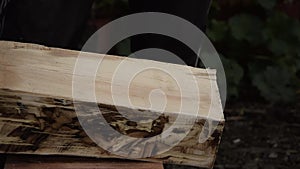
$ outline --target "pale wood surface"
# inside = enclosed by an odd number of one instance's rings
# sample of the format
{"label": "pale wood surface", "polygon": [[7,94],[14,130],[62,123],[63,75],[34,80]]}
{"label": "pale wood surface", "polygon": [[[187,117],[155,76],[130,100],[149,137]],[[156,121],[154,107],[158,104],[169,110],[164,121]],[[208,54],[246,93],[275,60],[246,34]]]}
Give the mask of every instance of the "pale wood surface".
{"label": "pale wood surface", "polygon": [[[67,98],[72,98],[72,81],[73,75],[77,77],[81,75],[74,74],[74,68],[79,52],[68,50],[52,48],[31,44],[17,43],[0,41],[0,88],[29,92]],[[223,113],[215,77],[215,70],[210,70],[198,69],[190,67],[153,61],[148,60],[136,59],[105,55],[88,53],[82,53],[85,57],[89,58],[90,62],[96,62],[99,58],[103,59],[97,72],[95,81],[97,102],[109,105],[114,105],[111,90],[111,86],[116,85],[125,85],[123,84],[113,84],[112,79],[114,74],[121,62],[126,65],[127,70],[121,70],[130,72],[134,67],[162,67],[170,72],[180,73],[184,77],[177,79],[177,81],[195,78],[199,89],[199,109],[198,116],[207,117],[210,111],[210,118],[223,119]],[[164,91],[168,99],[168,103],[166,106],[166,112],[179,112],[180,99],[195,100],[193,93],[195,90],[191,88],[185,88],[187,93],[192,93],[186,98],[182,98],[179,88],[176,81],[165,73],[157,70],[148,70],[135,77],[131,83],[130,98],[133,104],[137,107],[144,107],[146,110],[150,105],[148,96],[150,91],[158,88]],[[95,101],[85,97],[86,93],[84,90],[81,92],[83,101]],[[160,95],[154,95],[152,100],[160,100]],[[120,97],[124,97],[125,92],[119,92]],[[188,85],[193,82],[184,82]],[[129,105],[116,105],[126,107]],[[83,90],[88,86],[82,86]],[[92,75],[85,75],[85,78]],[[213,110],[209,111],[210,107]]]}
{"label": "pale wood surface", "polygon": [[[50,48],[37,45],[12,42],[0,42],[0,152],[7,153],[57,155],[69,155],[106,158],[121,158],[109,153],[98,146],[88,137],[78,121],[73,105],[72,96],[72,76],[82,76],[73,73],[74,66],[79,52],[61,49]],[[99,57],[103,59],[96,76],[96,94],[98,105],[106,121],[122,134],[140,138],[150,137],[161,133],[173,125],[177,117],[178,107],[181,99],[193,100],[193,97],[181,98],[180,92],[174,81],[163,73],[155,70],[149,71],[133,80],[131,96],[136,107],[143,107],[141,115],[126,105],[117,105],[112,101],[111,85],[123,85],[113,83],[112,79],[114,70],[125,59],[117,56],[107,56],[98,54],[84,53],[92,61]],[[188,111],[185,116],[197,116],[191,131],[180,143],[166,152],[142,160],[195,166],[209,168],[213,166],[222,131],[224,126],[224,119],[215,77],[215,71],[190,68],[183,66],[146,60],[134,59],[126,59],[128,69],[136,65],[143,66],[149,65],[161,67],[166,67],[171,71],[180,71],[185,76],[195,76],[199,87],[200,107],[199,111],[191,115]],[[111,145],[107,138],[100,138],[100,140],[112,148],[118,146],[125,154],[135,153],[139,155],[148,154],[154,154],[157,149],[166,146],[162,143],[146,143],[141,147],[137,147],[137,152],[127,152],[125,148],[136,143],[119,141],[118,145]],[[168,102],[165,112],[157,114],[155,109],[149,108],[148,92],[157,87],[166,92]],[[142,125],[133,122],[119,115],[115,107],[119,108],[130,116],[149,118],[153,115],[157,115],[157,119]],[[210,130],[203,124],[208,121],[218,122],[217,128],[208,140],[203,143],[198,142],[200,132]],[[82,100],[77,100],[85,110],[85,115],[80,118],[95,117],[94,110],[89,108],[86,103],[84,90],[86,86],[82,86]],[[184,120],[180,127],[172,131],[174,135],[181,135],[180,131],[185,128],[188,122]],[[123,97],[124,93],[120,92],[118,97]],[[210,107],[212,114],[208,115]],[[154,100],[160,97],[154,96]],[[101,130],[101,125],[97,128]],[[191,89],[189,92],[195,91]]]}

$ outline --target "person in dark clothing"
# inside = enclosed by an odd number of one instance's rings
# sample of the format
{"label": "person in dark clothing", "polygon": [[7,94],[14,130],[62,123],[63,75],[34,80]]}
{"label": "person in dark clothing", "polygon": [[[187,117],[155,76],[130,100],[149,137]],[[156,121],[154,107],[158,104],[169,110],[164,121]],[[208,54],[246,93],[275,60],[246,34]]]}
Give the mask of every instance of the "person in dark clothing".
{"label": "person in dark clothing", "polygon": [[10,0],[4,11],[5,12],[4,25],[2,25],[2,30],[1,39],[13,41],[26,42],[41,44],[53,47],[70,48],[74,48],[74,44],[78,43],[86,22],[89,17],[90,11],[92,6],[93,0],[23,0]]}
{"label": "person in dark clothing", "polygon": [[[161,12],[171,14],[185,19],[195,25],[203,31],[205,31],[206,25],[206,20],[210,4],[210,0],[191,0],[187,1],[177,0],[129,0],[129,4],[132,13],[143,12]],[[133,52],[148,48],[157,48],[166,50],[171,52],[175,54],[181,58],[187,65],[192,66],[196,66],[197,60],[197,54],[195,53],[185,45],[177,40],[162,35],[148,34],[139,35],[132,37],[131,42],[131,48]],[[185,32],[181,32],[184,34]]]}
{"label": "person in dark clothing", "polygon": [[[91,8],[94,0],[25,0],[2,0],[0,8],[0,39],[5,40],[35,43],[41,44],[53,47],[69,48],[74,49],[80,39],[86,23],[89,17]],[[130,13],[147,12],[160,12],[172,14],[183,18],[191,22],[204,32],[205,30],[205,25],[210,3],[210,0],[191,0],[187,1],[177,0],[129,0]],[[177,55],[188,65],[195,66],[197,56],[186,46],[180,42],[174,39],[160,35],[147,34],[132,37],[131,42],[131,46],[132,52],[147,48],[159,48],[167,50]]]}
{"label": "person in dark clothing", "polygon": [[3,31],[5,18],[6,11],[6,7],[10,0],[1,0],[0,3],[0,38],[1,36]]}

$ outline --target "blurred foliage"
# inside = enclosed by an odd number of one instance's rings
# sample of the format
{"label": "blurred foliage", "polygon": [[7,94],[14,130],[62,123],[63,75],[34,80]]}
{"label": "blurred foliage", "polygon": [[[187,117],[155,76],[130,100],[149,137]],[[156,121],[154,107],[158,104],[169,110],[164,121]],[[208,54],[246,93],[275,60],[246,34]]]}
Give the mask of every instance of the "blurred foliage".
{"label": "blurred foliage", "polygon": [[[208,27],[207,34],[214,44],[217,50],[221,53],[228,83],[228,93],[230,98],[243,99],[241,95],[242,91],[255,88],[259,95],[268,101],[274,103],[278,102],[291,103],[296,101],[297,93],[299,94],[300,84],[299,76],[300,68],[300,24],[299,20],[300,16],[289,16],[284,7],[287,5],[293,6],[294,0],[219,0],[214,0],[212,6]],[[299,7],[294,10],[299,10]]]}
{"label": "blurred foliage", "polygon": [[[228,95],[230,99],[240,99],[245,100],[250,95],[253,100],[257,100],[260,95],[265,100],[272,103],[282,102],[283,103],[293,103],[300,94],[300,16],[300,1],[296,0],[212,0],[212,5],[209,16],[207,34],[219,52],[226,72],[228,87]],[[100,18],[107,17],[112,18],[119,17],[128,12],[128,0],[96,0],[94,6],[94,18]],[[121,45],[117,45],[116,50],[123,55],[129,54],[129,40],[124,40]]]}
{"label": "blurred foliage", "polygon": [[[221,55],[221,60],[223,64],[224,68],[226,71],[226,78],[228,79],[227,81],[228,91],[227,91],[230,95],[231,96],[237,97],[239,96],[239,92],[237,87],[235,86],[238,86],[241,80],[244,75],[244,71],[243,69],[235,60],[229,59],[226,58]],[[235,87],[230,87],[233,86]]]}

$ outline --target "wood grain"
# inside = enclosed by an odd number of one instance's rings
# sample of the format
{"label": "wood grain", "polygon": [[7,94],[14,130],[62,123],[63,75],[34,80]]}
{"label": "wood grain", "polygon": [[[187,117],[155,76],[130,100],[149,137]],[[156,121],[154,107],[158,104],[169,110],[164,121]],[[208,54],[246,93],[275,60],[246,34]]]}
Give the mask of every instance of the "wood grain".
{"label": "wood grain", "polygon": [[[87,53],[83,54],[92,61],[99,57],[103,59],[96,74],[95,83],[95,93],[97,100],[97,107],[90,107],[91,101],[85,95],[86,86],[82,85],[82,99],[78,99],[74,102],[72,96],[72,79],[76,76],[87,78],[78,74],[74,74],[74,68],[79,51],[50,48],[37,45],[12,42],[0,42],[0,152],[4,153],[25,154],[56,155],[66,155],[105,158],[124,158],[133,154],[139,158],[139,160],[196,166],[207,168],[212,168],[224,125],[224,119],[214,71],[193,68],[177,65],[146,60],[134,59],[126,59],[126,65],[129,71],[134,65],[163,67],[171,71],[179,71],[182,75],[195,77],[199,90],[200,99],[198,112],[185,111],[182,115],[178,126],[171,131],[170,136],[176,136],[187,135],[184,139],[167,151],[160,153],[158,152],[167,145],[163,142],[144,142],[140,144],[135,141],[125,140],[118,138],[103,137],[102,133],[108,133],[104,124],[108,123],[112,128],[122,134],[134,138],[149,138],[159,135],[174,125],[177,119],[179,106],[182,100],[191,101],[196,100],[193,94],[183,98],[175,81],[164,73],[156,70],[150,70],[134,79],[130,87],[129,97],[135,106],[139,107],[138,111],[127,104],[115,104],[112,98],[111,86],[116,85],[112,79],[114,72],[120,63],[125,59],[121,57]],[[164,91],[168,102],[164,112],[160,112],[155,108],[151,107],[148,98],[150,91],[158,88]],[[217,124],[216,128],[205,142],[199,142],[200,132],[208,134],[210,130],[209,126],[203,125],[209,122]],[[97,145],[97,141],[112,149],[118,149],[124,156],[115,155]],[[96,126],[84,131],[78,119],[79,117],[84,123]],[[103,116],[101,123],[92,119],[99,119],[98,108]],[[116,97],[122,98],[126,96],[126,92],[120,91]],[[135,147],[135,151],[128,151],[132,146],[137,144],[141,146]],[[75,102],[81,108],[75,112],[74,104]],[[161,96],[155,94],[152,99],[159,100]],[[186,92],[194,92],[194,89],[186,88]],[[87,132],[98,140],[91,140]],[[113,145],[110,139],[118,140]],[[194,121],[187,121],[190,117],[194,117]]]}

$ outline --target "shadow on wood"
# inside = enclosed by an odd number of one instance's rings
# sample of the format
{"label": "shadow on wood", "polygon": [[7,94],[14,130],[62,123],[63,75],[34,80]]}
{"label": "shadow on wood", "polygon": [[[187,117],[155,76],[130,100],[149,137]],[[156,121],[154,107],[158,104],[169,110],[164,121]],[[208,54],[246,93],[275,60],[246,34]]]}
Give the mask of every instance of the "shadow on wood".
{"label": "shadow on wood", "polygon": [[30,156],[26,155],[18,156],[13,156],[11,155],[7,157],[4,169],[163,169],[162,163],[141,162],[133,161],[122,160],[100,159],[87,158],[69,157],[47,156]]}

